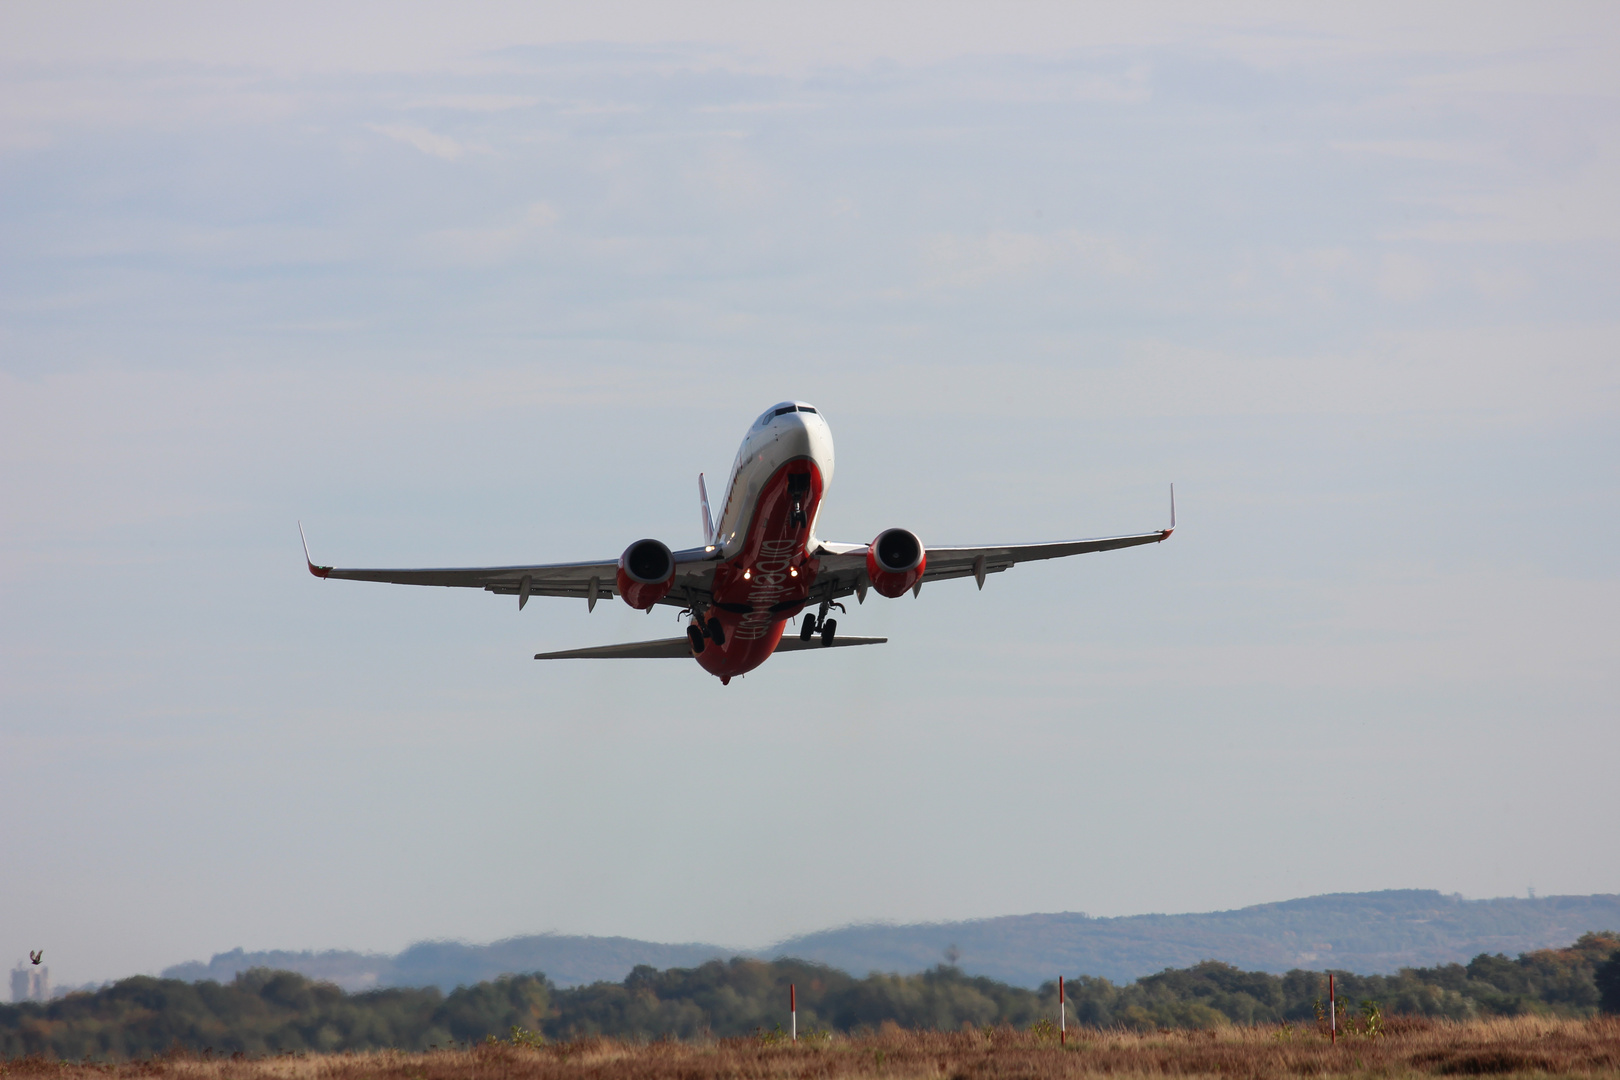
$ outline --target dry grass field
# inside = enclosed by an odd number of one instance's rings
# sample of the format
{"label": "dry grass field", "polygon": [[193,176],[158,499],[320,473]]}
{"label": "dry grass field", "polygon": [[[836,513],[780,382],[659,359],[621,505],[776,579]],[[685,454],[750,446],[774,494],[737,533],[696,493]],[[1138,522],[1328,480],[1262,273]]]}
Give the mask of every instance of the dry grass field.
{"label": "dry grass field", "polygon": [[890,1029],[851,1038],[820,1033],[795,1044],[771,1036],[689,1043],[669,1041],[635,1042],[596,1038],[536,1045],[495,1041],[468,1048],[425,1052],[281,1056],[255,1059],[177,1053],[123,1064],[64,1063],[27,1058],[0,1063],[2,1080],[130,1080],[160,1077],[175,1080],[704,1080],[785,1080],[1011,1078],[1046,1080],[1088,1076],[1275,1077],[1502,1075],[1620,1076],[1620,1018],[1573,1020],[1522,1017],[1455,1024],[1395,1018],[1379,1036],[1349,1035],[1333,1045],[1313,1028],[1262,1026],[1186,1031],[1136,1032],[1074,1028],[1063,1047],[1046,1032],[1021,1032],[1008,1028],[939,1032]]}

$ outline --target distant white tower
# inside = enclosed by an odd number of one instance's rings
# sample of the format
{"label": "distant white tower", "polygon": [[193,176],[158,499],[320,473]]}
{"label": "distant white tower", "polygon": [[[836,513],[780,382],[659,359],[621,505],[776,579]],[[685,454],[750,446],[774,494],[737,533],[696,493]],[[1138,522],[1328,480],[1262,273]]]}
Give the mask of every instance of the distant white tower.
{"label": "distant white tower", "polygon": [[29,964],[19,961],[11,973],[11,997],[13,1004],[27,1001],[46,1002],[50,999],[49,967]]}

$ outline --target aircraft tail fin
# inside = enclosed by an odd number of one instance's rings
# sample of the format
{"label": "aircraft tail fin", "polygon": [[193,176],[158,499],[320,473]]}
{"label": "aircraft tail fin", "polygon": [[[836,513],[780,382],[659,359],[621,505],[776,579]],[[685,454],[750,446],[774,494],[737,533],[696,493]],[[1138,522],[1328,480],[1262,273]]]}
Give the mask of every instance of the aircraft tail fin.
{"label": "aircraft tail fin", "polygon": [[715,531],[704,479],[704,475],[700,472],[699,481],[699,490],[701,507],[704,542],[706,546],[713,546],[715,542]]}

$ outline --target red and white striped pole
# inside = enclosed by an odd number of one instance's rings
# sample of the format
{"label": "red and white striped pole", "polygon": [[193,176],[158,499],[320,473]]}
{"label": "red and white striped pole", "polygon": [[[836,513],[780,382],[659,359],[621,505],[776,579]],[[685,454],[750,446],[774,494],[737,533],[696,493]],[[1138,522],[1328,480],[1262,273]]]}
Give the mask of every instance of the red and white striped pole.
{"label": "red and white striped pole", "polygon": [[790,983],[790,1024],[791,1040],[796,1042],[796,988],[794,984]]}
{"label": "red and white striped pole", "polygon": [[1059,982],[1060,1020],[1060,1045],[1066,1045],[1066,1007],[1064,985],[1064,977],[1060,975]]}
{"label": "red and white striped pole", "polygon": [[1330,1043],[1336,1044],[1336,1004],[1334,975],[1330,972],[1329,979],[1330,1013]]}

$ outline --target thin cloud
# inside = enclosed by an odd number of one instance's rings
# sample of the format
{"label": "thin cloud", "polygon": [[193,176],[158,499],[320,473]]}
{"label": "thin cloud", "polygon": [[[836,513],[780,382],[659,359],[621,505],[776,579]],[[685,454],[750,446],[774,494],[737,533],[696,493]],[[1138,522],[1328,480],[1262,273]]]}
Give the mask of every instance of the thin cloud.
{"label": "thin cloud", "polygon": [[370,124],[370,129],[378,133],[409,145],[427,155],[450,161],[457,160],[467,152],[462,144],[451,138],[418,126],[398,124]]}
{"label": "thin cloud", "polygon": [[1151,264],[1143,248],[1111,238],[1091,235],[1072,230],[1049,233],[997,230],[981,235],[941,234],[927,239],[923,244],[924,288],[974,288],[997,281],[1055,272],[1076,272],[1108,278],[1140,279],[1150,272]]}
{"label": "thin cloud", "polygon": [[403,108],[418,109],[436,109],[475,112],[499,112],[532,107],[542,104],[546,99],[532,95],[492,94],[449,94],[445,95],[428,95],[412,99],[404,104]]}
{"label": "thin cloud", "polygon": [[531,204],[502,224],[484,227],[443,229],[432,233],[424,238],[426,249],[435,261],[459,265],[484,265],[506,261],[535,251],[540,238],[558,221],[559,214],[555,207],[543,201]]}

